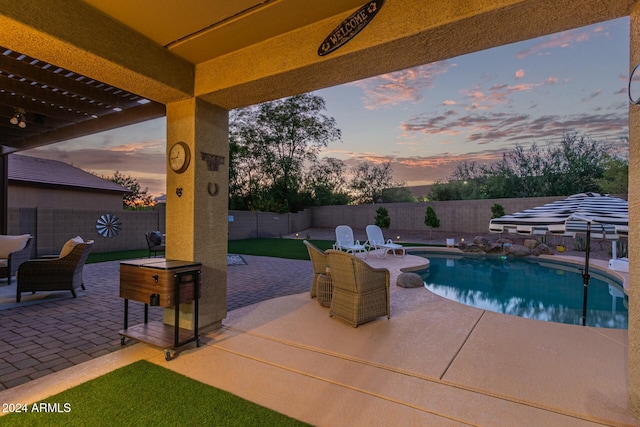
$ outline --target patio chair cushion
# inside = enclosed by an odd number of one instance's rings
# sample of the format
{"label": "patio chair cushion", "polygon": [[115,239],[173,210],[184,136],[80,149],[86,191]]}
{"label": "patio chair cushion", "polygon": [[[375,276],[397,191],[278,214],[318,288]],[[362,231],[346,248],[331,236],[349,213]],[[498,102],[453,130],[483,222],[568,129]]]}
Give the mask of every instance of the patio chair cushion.
{"label": "patio chair cushion", "polygon": [[160,232],[159,231],[149,232],[149,241],[154,245],[161,245],[162,243],[162,236]]}
{"label": "patio chair cushion", "polygon": [[59,258],[62,258],[66,256],[72,252],[76,245],[83,243],[84,243],[84,240],[79,236],[77,236],[67,241],[63,247],[60,253]]}
{"label": "patio chair cushion", "polygon": [[0,235],[0,258],[8,258],[10,253],[20,250],[24,248],[30,236],[29,234],[25,234],[21,235]]}

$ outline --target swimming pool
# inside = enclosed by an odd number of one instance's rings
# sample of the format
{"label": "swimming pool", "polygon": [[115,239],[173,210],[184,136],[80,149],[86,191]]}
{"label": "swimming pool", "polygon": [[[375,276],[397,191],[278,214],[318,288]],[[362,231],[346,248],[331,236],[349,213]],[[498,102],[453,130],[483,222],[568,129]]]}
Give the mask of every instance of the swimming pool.
{"label": "swimming pool", "polygon": [[[497,256],[460,255],[447,255],[440,253],[412,252],[412,254],[429,258],[430,268],[416,272],[423,278],[426,288],[443,297],[468,305],[500,313],[547,321],[580,325],[582,321],[583,299],[583,282],[579,266],[556,261],[528,258],[505,258]],[[626,329],[628,325],[628,299],[623,290],[622,285],[617,279],[590,268],[591,278],[588,289],[586,325],[590,326]]]}

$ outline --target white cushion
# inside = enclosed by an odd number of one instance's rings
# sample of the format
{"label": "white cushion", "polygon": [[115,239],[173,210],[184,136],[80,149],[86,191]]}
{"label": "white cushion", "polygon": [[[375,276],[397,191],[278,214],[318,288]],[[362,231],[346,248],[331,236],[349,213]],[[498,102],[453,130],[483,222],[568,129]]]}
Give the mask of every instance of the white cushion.
{"label": "white cushion", "polygon": [[24,248],[29,237],[31,237],[30,234],[25,234],[23,235],[0,235],[0,258],[8,258],[9,254],[16,251],[20,250]]}
{"label": "white cushion", "polygon": [[84,243],[83,239],[79,236],[76,236],[66,242],[61,251],[59,257],[62,258],[66,256],[71,253],[77,244],[79,244]]}

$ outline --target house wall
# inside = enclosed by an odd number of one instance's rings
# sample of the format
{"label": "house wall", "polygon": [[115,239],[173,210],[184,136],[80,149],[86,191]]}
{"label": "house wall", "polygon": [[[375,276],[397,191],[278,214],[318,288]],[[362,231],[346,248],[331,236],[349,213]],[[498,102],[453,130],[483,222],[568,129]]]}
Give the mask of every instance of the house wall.
{"label": "house wall", "polygon": [[41,188],[23,185],[11,184],[8,187],[8,206],[16,208],[35,208],[35,207],[64,209],[74,208],[99,207],[106,211],[122,211],[122,194],[114,193],[99,192],[95,190],[88,191],[50,188]]}

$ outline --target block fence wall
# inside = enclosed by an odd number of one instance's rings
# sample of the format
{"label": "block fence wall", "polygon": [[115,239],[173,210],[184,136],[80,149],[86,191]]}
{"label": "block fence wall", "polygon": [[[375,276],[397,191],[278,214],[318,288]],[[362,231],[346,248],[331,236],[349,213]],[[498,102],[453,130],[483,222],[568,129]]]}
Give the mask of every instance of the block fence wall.
{"label": "block fence wall", "polygon": [[432,206],[440,221],[440,227],[436,230],[444,232],[455,232],[469,234],[485,234],[489,232],[489,224],[492,215],[491,208],[496,203],[503,205],[506,214],[513,213],[567,198],[563,197],[548,197],[470,200],[422,202],[416,203],[394,203],[351,206],[324,206],[312,208],[313,220],[313,228],[334,228],[338,225],[348,225],[354,229],[365,229],[367,225],[375,223],[376,209],[382,206],[387,209],[391,221],[389,231],[392,235],[396,231],[422,231],[426,232],[430,229],[424,224],[425,213],[427,205]]}
{"label": "block fence wall", "polygon": [[[381,204],[350,206],[326,206],[310,208],[300,212],[283,214],[264,212],[229,211],[228,240],[235,240],[262,237],[279,237],[313,228],[333,229],[338,225],[348,225],[355,229],[364,230],[367,225],[374,223],[376,209],[382,206],[388,210],[391,221],[389,232],[416,231],[429,232],[424,223],[426,205],[431,205],[440,220],[438,231],[471,234],[487,234],[488,230],[492,205],[500,203],[508,214],[564,199],[564,196],[514,199],[503,199]],[[34,256],[58,253],[67,240],[79,234],[84,240],[95,240],[93,252],[105,252],[146,248],[145,232],[156,230],[165,231],[166,211],[164,205],[157,205],[155,211],[125,211],[111,212],[87,210],[40,208],[10,208],[8,222],[9,234],[30,234],[35,236]],[[106,213],[118,216],[122,224],[120,234],[111,238],[104,238],[97,232],[96,221]]]}

